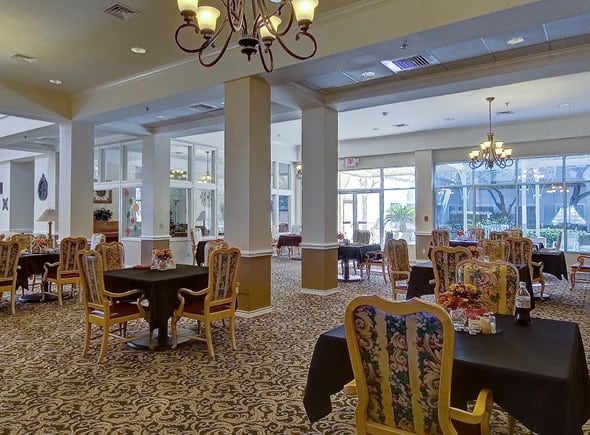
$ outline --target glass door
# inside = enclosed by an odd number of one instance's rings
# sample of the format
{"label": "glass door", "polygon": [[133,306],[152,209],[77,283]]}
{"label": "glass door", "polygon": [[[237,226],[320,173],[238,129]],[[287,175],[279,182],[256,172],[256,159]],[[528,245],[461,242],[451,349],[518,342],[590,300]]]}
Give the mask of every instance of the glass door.
{"label": "glass door", "polygon": [[371,192],[369,193],[343,193],[339,194],[338,205],[338,231],[344,234],[345,238],[352,241],[354,231],[358,229],[371,231],[371,242],[377,243],[381,240],[380,215],[381,217],[380,192]]}

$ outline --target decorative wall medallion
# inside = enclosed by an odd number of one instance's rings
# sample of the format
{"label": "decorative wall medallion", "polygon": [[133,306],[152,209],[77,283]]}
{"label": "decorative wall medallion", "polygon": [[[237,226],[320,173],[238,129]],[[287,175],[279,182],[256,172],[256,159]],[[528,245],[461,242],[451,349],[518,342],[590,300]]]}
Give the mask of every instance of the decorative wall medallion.
{"label": "decorative wall medallion", "polygon": [[2,210],[8,210],[8,198],[3,198],[2,201]]}
{"label": "decorative wall medallion", "polygon": [[47,199],[48,193],[48,183],[46,178],[44,174],[42,174],[40,181],[39,179],[38,188],[38,196],[39,200],[44,201]]}

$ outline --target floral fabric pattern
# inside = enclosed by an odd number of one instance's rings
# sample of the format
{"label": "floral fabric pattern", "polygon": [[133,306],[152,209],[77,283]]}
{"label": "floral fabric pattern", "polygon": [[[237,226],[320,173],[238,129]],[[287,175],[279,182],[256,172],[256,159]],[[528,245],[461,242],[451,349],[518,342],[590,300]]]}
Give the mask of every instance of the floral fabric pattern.
{"label": "floral fabric pattern", "polygon": [[[405,239],[391,239],[385,246],[384,254],[389,264],[390,270],[390,278],[393,282],[399,280],[407,280],[409,277],[410,268],[408,247]],[[405,273],[395,273],[397,272],[407,272]]]}
{"label": "floral fabric pattern", "polygon": [[100,243],[96,246],[96,250],[101,256],[103,264],[104,271],[116,270],[124,268],[124,250],[123,245],[119,242],[112,242],[110,243]]}
{"label": "floral fabric pattern", "polygon": [[236,273],[240,257],[240,253],[238,251],[234,251],[228,254],[219,252],[210,258],[211,264],[208,266],[213,269],[213,273],[215,277],[213,281],[213,287],[209,295],[211,301],[229,298],[233,296],[232,293],[234,289],[233,285],[236,277]]}
{"label": "floral fabric pattern", "polygon": [[60,244],[60,265],[58,271],[62,273],[68,271],[78,271],[76,256],[78,251],[86,249],[87,243],[86,238],[64,238]]}
{"label": "floral fabric pattern", "polygon": [[[354,313],[354,320],[356,333],[369,391],[367,418],[373,421],[402,429],[410,432],[436,434],[441,433],[438,420],[438,389],[443,341],[442,336],[442,325],[436,317],[427,313],[418,313],[402,316],[387,314],[370,306],[358,306]],[[411,384],[418,385],[417,389],[412,390]]]}
{"label": "floral fabric pattern", "polygon": [[452,283],[457,282],[456,277],[456,266],[461,261],[472,258],[472,255],[468,248],[462,247],[435,247],[432,252],[432,261],[435,278],[435,288],[434,293],[436,294],[447,291]]}
{"label": "floral fabric pattern", "polygon": [[0,278],[13,278],[15,274],[16,267],[18,263],[18,258],[20,253],[19,244],[12,241],[8,242],[0,242]]}
{"label": "floral fabric pattern", "polygon": [[490,261],[494,261],[498,260],[505,261],[509,261],[510,249],[510,245],[508,241],[500,239],[496,240],[485,240],[481,242],[482,247],[483,255],[488,257]]}
{"label": "floral fabric pattern", "polygon": [[513,265],[507,262],[497,261],[492,263],[482,262],[474,260],[467,260],[458,264],[457,269],[457,280],[462,283],[475,285],[480,293],[480,300],[484,305],[485,310],[501,314],[514,314],[515,308],[515,297],[519,282],[519,272]]}
{"label": "floral fabric pattern", "polygon": [[431,244],[433,247],[442,246],[449,246],[450,240],[450,232],[447,230],[438,230],[434,229],[436,230],[432,230],[431,235],[432,235]]}

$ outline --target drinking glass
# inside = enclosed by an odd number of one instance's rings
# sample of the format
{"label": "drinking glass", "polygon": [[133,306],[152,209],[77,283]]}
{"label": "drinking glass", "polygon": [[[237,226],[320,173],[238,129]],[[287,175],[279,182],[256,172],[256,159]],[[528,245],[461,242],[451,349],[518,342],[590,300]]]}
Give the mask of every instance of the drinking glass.
{"label": "drinking glass", "polygon": [[452,309],[450,312],[451,319],[452,319],[455,331],[463,331],[465,324],[467,320],[467,314],[464,308],[455,308],[457,309]]}

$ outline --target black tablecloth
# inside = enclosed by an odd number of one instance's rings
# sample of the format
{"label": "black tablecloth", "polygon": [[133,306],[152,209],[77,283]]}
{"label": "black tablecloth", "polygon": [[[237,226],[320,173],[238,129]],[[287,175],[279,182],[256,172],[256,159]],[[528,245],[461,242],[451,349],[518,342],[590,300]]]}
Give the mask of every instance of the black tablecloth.
{"label": "black tablecloth", "polygon": [[276,245],[277,249],[281,249],[282,247],[289,246],[298,247],[300,244],[302,240],[302,236],[300,235],[280,235],[277,241]]}
{"label": "black tablecloth", "polygon": [[356,260],[360,264],[364,258],[366,253],[370,251],[380,251],[382,247],[378,244],[371,244],[363,245],[351,244],[346,245],[338,245],[338,260]]}
{"label": "black tablecloth", "polygon": [[216,239],[212,239],[208,240],[202,240],[197,243],[197,248],[195,256],[196,258],[196,264],[199,265],[203,265],[205,260],[205,247],[207,243],[208,242],[212,240],[218,240]]}
{"label": "black tablecloth", "polygon": [[17,272],[17,288],[21,287],[24,289],[28,289],[28,277],[34,275],[40,275],[44,273],[44,262],[54,263],[59,262],[60,257],[58,253],[52,253],[48,254],[20,254],[18,264],[20,268]]}
{"label": "black tablecloth", "polygon": [[197,291],[206,288],[208,284],[208,268],[204,267],[178,264],[176,269],[162,271],[145,269],[135,269],[131,268],[118,270],[105,271],[103,275],[106,289],[112,292],[122,292],[134,289],[141,289],[149,302],[150,312],[150,326],[152,330],[158,328],[158,335],[167,334],[168,321],[178,303],[176,296],[178,289],[182,287]]}
{"label": "black tablecloth", "polygon": [[[416,263],[411,269],[410,276],[408,283],[408,290],[406,295],[406,299],[410,299],[414,297],[418,297],[430,294],[434,294],[434,284],[429,284],[430,280],[434,280],[434,273],[432,263],[432,261]],[[528,267],[525,265],[515,265],[519,272],[519,280],[524,281],[530,294],[533,295],[533,289]],[[531,297],[531,308],[535,309],[535,298]]]}
{"label": "black tablecloth", "polygon": [[568,273],[565,256],[564,252],[560,251],[536,251],[538,252],[533,252],[532,257],[533,262],[543,262],[544,265],[543,272],[551,274],[555,276],[561,280],[563,276],[567,281],[568,277]]}
{"label": "black tablecloth", "polygon": [[[584,349],[577,323],[533,318],[530,326],[516,325],[512,316],[497,315],[499,334],[471,336],[465,333],[456,333],[452,391],[453,404],[461,404],[476,397],[481,388],[492,388],[494,396],[494,401],[530,429],[538,433],[559,435],[582,434],[581,427],[590,416],[590,385]],[[316,344],[310,365],[304,399],[305,408],[310,421],[317,421],[331,412],[330,395],[342,390],[343,386],[353,378],[345,337],[344,327],[340,326],[321,335]]]}

